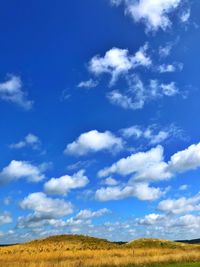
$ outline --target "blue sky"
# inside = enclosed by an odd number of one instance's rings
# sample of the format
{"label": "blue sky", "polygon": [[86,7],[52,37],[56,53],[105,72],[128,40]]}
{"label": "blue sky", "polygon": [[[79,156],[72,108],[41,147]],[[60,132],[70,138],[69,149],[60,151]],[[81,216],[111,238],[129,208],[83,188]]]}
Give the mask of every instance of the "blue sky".
{"label": "blue sky", "polygon": [[51,235],[64,233],[85,234],[115,240],[127,240],[143,237],[153,237],[172,239],[197,237],[200,224],[200,191],[199,186],[200,164],[200,153],[199,120],[200,109],[199,48],[200,26],[199,15],[200,7],[198,1],[176,0],[159,1],[137,0],[118,0],[58,1],[23,1],[19,2],[9,0],[1,5],[0,30],[1,34],[0,51],[1,62],[0,67],[0,144],[1,150],[0,173],[0,243],[19,242]]}

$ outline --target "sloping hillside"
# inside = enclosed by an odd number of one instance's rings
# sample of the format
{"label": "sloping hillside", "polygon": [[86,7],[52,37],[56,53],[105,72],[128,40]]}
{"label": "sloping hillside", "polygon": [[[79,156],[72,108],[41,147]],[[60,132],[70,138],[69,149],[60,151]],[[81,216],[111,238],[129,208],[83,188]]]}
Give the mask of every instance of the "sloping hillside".
{"label": "sloping hillside", "polygon": [[106,249],[117,248],[119,245],[115,243],[108,241],[104,239],[97,238],[81,235],[60,235],[58,236],[53,236],[43,239],[35,240],[24,244],[24,246],[45,248],[46,247],[50,247],[54,246],[55,248],[58,247],[62,247],[62,249],[67,250],[74,250],[95,249]]}
{"label": "sloping hillside", "polygon": [[176,242],[166,240],[154,239],[148,238],[150,239],[144,238],[142,239],[134,240],[126,244],[126,246],[130,247],[143,248],[177,248],[184,247],[184,244]]}
{"label": "sloping hillside", "polygon": [[22,244],[5,247],[0,247],[0,266],[11,267],[65,267],[103,267],[107,266],[124,267],[132,266],[139,267],[143,266],[154,267],[165,266],[164,263],[183,263],[183,265],[166,265],[171,267],[174,266],[191,266],[189,265],[184,265],[185,262],[200,262],[200,245],[195,245],[183,244],[174,242],[156,239],[140,239],[124,244],[119,244],[102,239],[79,235],[63,235],[61,236],[54,236]]}

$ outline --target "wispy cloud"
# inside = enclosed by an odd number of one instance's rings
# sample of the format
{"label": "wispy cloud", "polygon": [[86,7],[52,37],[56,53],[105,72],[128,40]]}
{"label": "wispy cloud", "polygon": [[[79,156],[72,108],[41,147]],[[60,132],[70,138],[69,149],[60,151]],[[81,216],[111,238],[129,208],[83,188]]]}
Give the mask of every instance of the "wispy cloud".
{"label": "wispy cloud", "polygon": [[41,143],[40,139],[35,135],[31,133],[27,134],[29,135],[26,135],[24,139],[16,143],[11,144],[9,147],[12,149],[20,149],[26,147],[31,147],[31,148],[36,150],[40,148]]}

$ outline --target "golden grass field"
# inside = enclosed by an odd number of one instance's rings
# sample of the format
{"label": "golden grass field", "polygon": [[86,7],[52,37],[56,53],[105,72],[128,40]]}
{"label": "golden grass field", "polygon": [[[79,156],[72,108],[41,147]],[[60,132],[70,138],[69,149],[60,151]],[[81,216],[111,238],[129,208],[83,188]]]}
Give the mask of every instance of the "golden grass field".
{"label": "golden grass field", "polygon": [[[111,266],[161,266],[189,266],[187,267],[193,266],[197,267],[200,266],[200,245],[190,245],[153,239],[142,239],[125,244],[117,244],[104,240],[90,237],[68,235],[64,236],[51,237],[43,240],[38,240],[23,244],[11,246],[0,247],[0,267],[24,267],[28,266],[33,267],[70,267]],[[172,264],[173,265],[166,265],[164,264]]]}

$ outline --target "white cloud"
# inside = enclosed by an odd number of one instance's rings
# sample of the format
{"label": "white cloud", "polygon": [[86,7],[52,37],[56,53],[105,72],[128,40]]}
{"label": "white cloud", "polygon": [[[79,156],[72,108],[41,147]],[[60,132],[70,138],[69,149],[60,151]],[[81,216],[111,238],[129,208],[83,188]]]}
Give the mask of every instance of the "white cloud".
{"label": "white cloud", "polygon": [[[28,216],[24,216],[18,217],[17,228],[18,229],[30,228],[34,228],[34,232],[35,231],[45,230],[46,233],[46,228],[44,227],[50,226],[48,227],[58,228],[63,230],[63,228],[65,229],[64,232],[66,231],[66,227],[71,228],[71,227],[80,226],[84,226],[92,222],[90,220],[80,219],[79,219],[75,217],[74,218],[72,217],[66,220],[61,219],[57,218],[54,218],[48,215],[49,216],[45,215],[42,216],[34,213],[35,214],[29,214]],[[49,236],[49,234],[46,235]],[[53,230],[52,228],[51,231]],[[52,231],[51,234],[52,236]]]}
{"label": "white cloud", "polygon": [[149,56],[147,54],[148,45],[146,44],[138,50],[135,54],[136,55],[130,55],[128,49],[113,48],[106,52],[104,57],[100,57],[99,55],[95,56],[90,60],[89,65],[89,71],[96,75],[100,75],[106,73],[110,74],[111,78],[110,85],[113,85],[116,81],[120,75],[128,74],[129,70],[130,70],[135,68],[139,66],[149,67],[151,64],[151,60]]}
{"label": "white cloud", "polygon": [[[146,199],[141,196],[143,191],[145,196],[149,194],[149,199],[154,198],[167,192],[171,188],[166,188],[165,191],[162,191],[158,188],[150,188],[149,185],[150,183],[170,179],[177,174],[180,173],[198,168],[200,165],[200,144],[196,144],[198,145],[193,145],[182,151],[180,151],[171,156],[170,160],[167,162],[164,161],[164,150],[162,146],[158,146],[146,152],[138,152],[120,160],[110,166],[99,171],[98,174],[99,177],[105,177],[109,175],[114,173],[118,174],[122,176],[130,176],[129,180],[127,185],[121,185],[114,187],[102,188],[96,191],[96,195],[97,199],[119,199],[124,198],[130,196],[136,196],[140,199]],[[154,195],[155,193],[155,197],[151,196],[150,192]],[[140,188],[137,192],[136,188]],[[141,185],[142,187],[138,186]]]}
{"label": "white cloud", "polygon": [[170,135],[168,131],[166,131],[162,130],[157,133],[158,134],[153,135],[153,132],[152,134],[151,129],[149,129],[144,132],[144,136],[145,138],[150,140],[150,144],[154,144],[152,145],[158,144],[164,141],[169,138]]}
{"label": "white cloud", "polygon": [[100,217],[109,213],[111,212],[106,208],[102,208],[104,209],[100,209],[96,211],[92,211],[87,209],[83,210],[80,211],[76,216],[76,218],[81,219],[88,219],[96,217]]}
{"label": "white cloud", "polygon": [[147,183],[135,183],[135,184],[123,186],[110,187],[98,189],[95,196],[97,200],[102,201],[118,200],[130,197],[135,197],[143,201],[151,201],[155,200],[159,198],[166,193],[159,188],[150,187]]}
{"label": "white cloud", "polygon": [[93,73],[97,75],[103,74],[104,73],[108,73],[112,75],[111,84],[113,84],[114,83],[120,74],[122,74],[126,73],[132,68],[131,57],[129,54],[128,50],[125,49],[113,48],[111,50],[107,51],[104,57],[96,56],[92,58],[89,64],[89,70]]}
{"label": "white cloud", "polygon": [[[146,170],[147,173],[149,170],[153,171],[152,169],[155,167],[154,171],[158,174],[160,174],[163,178],[163,174],[166,178],[167,177],[166,172],[162,173],[162,169],[164,169],[165,165],[160,166],[163,164],[163,148],[160,146],[155,147],[157,148],[152,148],[152,149],[146,152],[140,152],[133,154],[129,157],[120,159],[119,161],[115,163],[110,167],[104,169],[99,172],[98,174],[100,177],[104,177],[109,175],[113,173],[116,173],[121,175],[124,176],[136,173],[137,173],[138,178]],[[149,176],[151,176],[150,174],[149,172]]]}
{"label": "white cloud", "polygon": [[[141,80],[139,76],[133,72],[137,67],[141,67],[148,68],[152,65],[152,61],[148,51],[149,46],[147,42],[145,45],[141,47],[134,55],[131,55],[127,49],[113,48],[107,51],[103,57],[97,55],[92,58],[89,63],[89,71],[97,76],[104,74],[111,74],[110,86],[114,86],[119,77],[124,77],[128,87],[124,90],[116,89],[109,91],[106,95],[107,99],[113,104],[121,107],[125,109],[131,109],[133,110],[142,109],[146,103],[156,99],[161,98],[165,96],[170,97],[174,96],[179,93],[179,91],[176,85],[173,81],[167,84],[165,84],[157,80],[149,80],[149,82],[145,83]],[[153,69],[162,73],[167,72],[172,72],[176,70],[181,70],[183,66],[181,63],[175,63],[171,64],[163,64]],[[160,48],[159,53],[165,54],[170,53],[171,46],[168,45],[168,47]],[[89,84],[94,80],[90,79],[87,83]]]}
{"label": "white cloud", "polygon": [[[181,0],[154,0],[156,1],[142,0],[134,1],[128,0],[124,0],[126,8],[126,14],[128,14],[132,17],[135,22],[140,22],[144,23],[147,31],[154,31],[154,32],[160,29],[165,30],[171,27],[172,23],[169,16],[172,13],[177,9],[181,2]],[[122,1],[115,1],[111,0],[112,3],[118,5],[122,3]]]}
{"label": "white cloud", "polygon": [[128,138],[133,137],[137,139],[143,136],[143,132],[140,126],[136,125],[126,128],[120,130],[122,135],[124,136],[122,137]]}
{"label": "white cloud", "polygon": [[181,191],[186,191],[187,190],[189,186],[186,184],[184,184],[180,186],[179,189]]}
{"label": "white cloud", "polygon": [[160,73],[171,72],[175,72],[176,68],[175,69],[174,65],[170,64],[167,65],[165,64],[161,65],[158,67],[158,69]]}
{"label": "white cloud", "polygon": [[160,46],[159,49],[159,54],[161,58],[164,58],[170,55],[173,45],[172,44],[168,44],[164,46]]}
{"label": "white cloud", "polygon": [[111,4],[116,6],[120,5],[123,1],[124,0],[110,0]]}
{"label": "white cloud", "polygon": [[108,177],[104,180],[104,184],[110,186],[114,186],[118,185],[119,182],[115,179],[111,177]]}
{"label": "white cloud", "polygon": [[52,217],[52,211],[50,214],[46,214],[42,212],[35,212],[26,216],[18,217],[17,225],[17,229],[33,228],[34,230],[32,231],[42,231],[42,232],[46,231],[46,227],[48,227],[52,230],[56,228],[60,229],[62,231],[66,232],[66,227],[68,232],[73,231],[73,233],[76,228],[78,232],[82,230],[86,227],[90,228],[93,227],[91,219],[101,217],[110,213],[111,213],[111,211],[105,208],[103,208],[95,211],[93,211],[89,209],[82,210],[74,217],[72,217],[66,220],[61,218],[61,219],[58,217],[62,217],[62,214],[54,215],[54,213]]}
{"label": "white cloud", "polygon": [[109,101],[113,104],[117,105],[125,109],[130,109],[134,110],[141,109],[144,107],[145,103],[164,97],[172,97],[178,94],[179,94],[179,90],[176,85],[175,82],[173,82],[166,84],[161,83],[157,80],[151,80],[150,79],[149,84],[145,85],[141,79],[136,75],[130,75],[126,77],[128,84],[128,89],[122,92],[119,90],[114,90],[106,94]]}
{"label": "white cloud", "polygon": [[153,213],[151,214],[145,215],[145,217],[141,219],[138,219],[136,220],[139,225],[154,225],[160,222],[161,221],[165,220],[165,216],[158,214]]}
{"label": "white cloud", "polygon": [[47,194],[60,195],[65,195],[69,193],[71,189],[76,189],[85,187],[89,182],[88,178],[84,174],[85,171],[84,170],[80,170],[80,171],[71,176],[67,175],[63,176],[59,178],[52,178],[44,184],[44,189]]}
{"label": "white cloud", "polygon": [[89,160],[84,160],[78,161],[67,166],[67,170],[74,170],[81,169],[85,169],[96,163],[96,160],[95,159],[91,159]]}
{"label": "white cloud", "polygon": [[190,215],[192,214],[188,214],[183,216],[182,216],[177,219],[177,220],[173,222],[172,226],[179,227],[185,227],[191,230],[198,229],[199,229],[200,225],[200,216]]}
{"label": "white cloud", "polygon": [[98,83],[98,82],[92,79],[90,79],[86,81],[81,81],[78,85],[77,87],[80,88],[89,88],[87,89],[97,87]]}
{"label": "white cloud", "polygon": [[24,178],[31,182],[38,182],[44,179],[45,177],[43,173],[42,174],[43,168],[43,166],[35,166],[28,162],[24,161],[20,161],[12,160],[8,166],[4,168],[3,169],[0,173],[0,184],[2,184],[17,180]]}
{"label": "white cloud", "polygon": [[158,238],[167,239],[177,239],[175,240],[192,239],[197,237],[200,224],[200,216],[188,214],[181,216],[174,215],[172,216],[169,214],[156,214],[152,213],[154,214],[145,215],[144,218],[137,218],[136,221],[136,225],[140,227],[144,226],[143,230],[147,233],[148,232],[150,236],[157,236]]}
{"label": "white cloud", "polygon": [[199,167],[200,167],[200,143],[196,144],[194,144],[190,146],[186,149],[178,152],[174,154],[171,158],[169,162],[169,169],[174,172],[180,172],[178,173],[184,172],[189,170],[193,170]]}
{"label": "white cloud", "polygon": [[99,177],[104,177],[109,175],[115,173],[119,174],[123,176],[134,174],[132,179],[139,180],[155,181],[168,179],[175,175],[176,173],[180,173],[200,167],[200,142],[199,144],[190,146],[186,149],[178,152],[172,155],[169,162],[165,162],[163,154],[164,150],[162,146],[158,146],[146,152],[140,152],[133,154],[127,158],[123,158],[118,161],[111,166],[102,170],[98,172]]}
{"label": "white cloud", "polygon": [[137,140],[142,138],[147,140],[148,141],[150,145],[154,145],[158,144],[167,140],[171,137],[181,137],[181,130],[179,129],[175,126],[173,124],[166,127],[162,129],[156,125],[154,124],[155,125],[151,125],[146,128],[138,125],[134,125],[130,127],[119,130],[124,138],[130,138],[132,137]]}
{"label": "white cloud", "polygon": [[88,132],[87,132],[80,135],[77,140],[67,145],[67,146],[64,152],[67,154],[78,155],[80,156],[85,155],[89,153],[103,151],[107,150],[112,152],[121,150],[123,147],[123,141],[121,138],[117,137],[110,132],[108,131],[102,133],[97,131],[98,130],[93,130]]}
{"label": "white cloud", "polygon": [[107,98],[109,101],[109,102],[113,104],[121,107],[125,109],[133,109],[131,110],[141,109],[144,105],[144,101],[142,99],[138,99],[140,100],[136,102],[132,99],[132,97],[119,91],[120,90],[114,90],[108,93],[107,94]]}
{"label": "white cloud", "polygon": [[135,55],[132,60],[133,64],[133,67],[143,66],[145,67],[149,67],[152,63],[151,58],[147,55],[147,51],[149,47],[148,48],[148,43],[145,44],[145,45],[138,50],[135,54]]}
{"label": "white cloud", "polygon": [[161,84],[160,86],[163,92],[163,94],[170,97],[178,94],[179,92],[179,90],[176,85],[175,82],[172,82],[168,84]]}
{"label": "white cloud", "polygon": [[134,194],[138,199],[143,200],[152,201],[158,199],[166,193],[166,190],[163,191],[159,188],[150,187],[147,183],[136,183],[134,186],[135,194]]}
{"label": "white cloud", "polygon": [[172,64],[163,64],[158,67],[158,71],[161,73],[168,73],[177,71],[181,71],[183,68],[183,64],[179,63],[174,63]]}
{"label": "white cloud", "polygon": [[33,105],[33,101],[31,101],[27,100],[26,96],[26,92],[25,94],[22,89],[23,85],[20,77],[13,75],[9,75],[7,80],[4,82],[0,83],[0,98],[5,101],[10,102],[12,102],[22,107],[27,110],[29,110],[31,109]]}
{"label": "white cloud", "polygon": [[189,9],[185,10],[183,10],[185,11],[181,14],[180,19],[182,23],[187,23],[190,18],[191,14],[191,10]]}
{"label": "white cloud", "polygon": [[0,215],[0,225],[8,224],[12,223],[12,216],[9,214],[11,213],[5,212],[1,214]]}
{"label": "white cloud", "polygon": [[113,104],[117,105],[125,109],[131,109],[133,110],[142,109],[145,103],[146,99],[146,90],[144,85],[140,78],[136,75],[131,75],[126,77],[128,84],[128,89],[123,92],[122,92],[118,90],[114,90],[108,93],[107,96],[108,100]]}
{"label": "white cloud", "polygon": [[12,149],[20,149],[25,147],[29,147],[29,146],[33,148],[34,149],[38,149],[40,145],[41,142],[40,142],[39,138],[35,135],[31,133],[29,133],[23,140],[18,142],[18,143],[11,144],[9,147]]}
{"label": "white cloud", "polygon": [[172,97],[178,94],[179,94],[179,89],[177,87],[175,82],[171,82],[166,84],[162,83],[158,83],[160,82],[157,80],[151,80],[150,83],[149,87],[150,89],[149,96],[146,96],[150,99],[155,99],[160,98],[165,96],[170,97]]}
{"label": "white cloud", "polygon": [[177,214],[186,213],[194,211],[199,211],[200,209],[200,194],[197,194],[196,196],[189,198],[182,197],[178,199],[169,199],[161,201],[158,206],[158,210],[159,210],[166,213],[173,214]]}
{"label": "white cloud", "polygon": [[62,199],[55,199],[47,197],[44,193],[40,192],[36,192],[38,193],[34,193],[30,194],[25,198],[21,201],[20,206],[22,209],[26,209],[33,210],[34,212],[34,216],[37,216],[41,218],[53,218],[62,217],[67,215],[73,212],[73,208],[71,203],[67,202]]}

